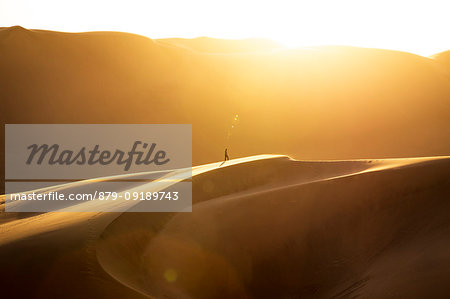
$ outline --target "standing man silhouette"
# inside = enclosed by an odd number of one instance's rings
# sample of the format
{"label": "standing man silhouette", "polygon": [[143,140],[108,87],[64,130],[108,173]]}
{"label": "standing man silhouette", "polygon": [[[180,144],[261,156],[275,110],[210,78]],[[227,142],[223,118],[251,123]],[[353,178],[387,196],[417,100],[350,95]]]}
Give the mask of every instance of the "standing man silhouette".
{"label": "standing man silhouette", "polygon": [[223,165],[227,160],[229,160],[228,152],[227,151],[227,147],[225,150],[225,156],[224,160],[220,165],[219,167]]}
{"label": "standing man silhouette", "polygon": [[229,159],[228,152],[227,151],[227,147],[225,150],[225,157],[224,161],[230,160]]}

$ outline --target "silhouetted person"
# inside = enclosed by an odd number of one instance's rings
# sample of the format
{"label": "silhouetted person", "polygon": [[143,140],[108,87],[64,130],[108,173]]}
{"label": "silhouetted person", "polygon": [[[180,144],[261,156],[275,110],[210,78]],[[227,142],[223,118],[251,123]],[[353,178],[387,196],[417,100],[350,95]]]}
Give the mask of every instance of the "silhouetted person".
{"label": "silhouetted person", "polygon": [[219,165],[221,166],[228,160],[229,160],[228,152],[227,151],[227,147],[225,150],[225,156],[224,161]]}
{"label": "silhouetted person", "polygon": [[229,159],[228,152],[227,151],[227,147],[225,150],[225,157],[224,161],[230,160]]}

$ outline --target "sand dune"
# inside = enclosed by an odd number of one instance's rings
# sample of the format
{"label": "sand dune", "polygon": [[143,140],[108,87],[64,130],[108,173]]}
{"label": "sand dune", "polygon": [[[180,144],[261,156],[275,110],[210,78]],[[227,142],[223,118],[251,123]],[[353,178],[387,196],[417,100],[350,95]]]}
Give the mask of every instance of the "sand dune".
{"label": "sand dune", "polygon": [[[396,51],[334,46],[283,50],[276,44],[265,40],[174,39],[154,40],[138,35],[115,32],[68,33],[26,29],[17,26],[0,29],[0,79],[3,123],[191,123],[193,128],[193,170],[176,170],[165,173],[129,174],[127,178],[138,179],[144,175],[161,178],[150,183],[137,180],[133,190],[160,190],[176,186],[179,181],[193,177],[193,213],[74,212],[74,207],[62,206],[56,213],[0,213],[0,250],[4,298],[449,298],[450,256],[450,138],[450,90],[449,51],[426,57]],[[99,180],[88,180],[51,188],[69,191],[96,189]],[[223,148],[228,148],[232,160],[221,166]],[[78,204],[76,210],[92,210],[95,201]],[[0,135],[0,165],[4,165],[4,137]],[[114,208],[136,209],[140,204],[128,203]],[[237,114],[241,120],[235,127],[232,121]],[[282,153],[288,155],[257,155],[262,153]],[[0,206],[4,209],[4,196],[0,196]]]}
{"label": "sand dune", "polygon": [[200,166],[193,169],[193,213],[74,213],[52,212],[16,219],[3,213],[8,219],[1,224],[0,254],[3,258],[2,270],[5,287],[3,293],[8,297],[52,298],[62,296],[66,298],[349,298],[448,298],[450,291],[447,279],[450,275],[449,232],[450,157],[333,161],[297,161],[285,156],[258,156],[233,160],[221,167],[219,162]]}
{"label": "sand dune", "polygon": [[446,70],[450,72],[450,50],[442,52],[436,54],[432,56],[433,60],[437,62],[441,65],[446,68]]}
{"label": "sand dune", "polygon": [[[196,166],[221,159],[224,148],[227,142],[233,158],[266,153],[280,153],[303,159],[348,159],[377,157],[382,158],[448,155],[450,147],[448,139],[450,112],[450,86],[445,53],[438,54],[436,59],[396,51],[347,47],[324,47],[293,49],[276,49],[277,45],[259,40],[174,39],[154,40],[141,36],[116,32],[64,33],[11,27],[0,30],[0,74],[6,123],[191,123],[193,127],[193,161]],[[235,113],[240,116],[241,121],[230,140],[225,140]]]}

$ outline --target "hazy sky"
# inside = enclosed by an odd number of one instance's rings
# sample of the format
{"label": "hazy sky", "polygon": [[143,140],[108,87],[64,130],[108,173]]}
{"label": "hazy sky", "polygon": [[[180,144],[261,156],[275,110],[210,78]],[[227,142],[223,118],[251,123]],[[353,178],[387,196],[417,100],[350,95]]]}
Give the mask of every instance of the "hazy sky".
{"label": "hazy sky", "polygon": [[441,51],[450,49],[450,20],[448,16],[450,9],[450,0],[405,1],[387,0],[368,1],[360,0],[348,1],[326,0],[292,1],[281,0],[265,1],[226,0],[222,1],[202,0],[187,1],[175,0],[146,1],[142,0],[110,1],[64,0],[57,1],[17,0],[0,0],[0,26],[20,25],[32,29],[45,29],[63,31],[91,31],[106,30],[132,32],[153,38],[172,37],[190,37],[206,36],[222,38],[234,38],[263,37],[275,40],[292,47],[336,44],[393,49],[406,51],[423,55],[429,55]]}

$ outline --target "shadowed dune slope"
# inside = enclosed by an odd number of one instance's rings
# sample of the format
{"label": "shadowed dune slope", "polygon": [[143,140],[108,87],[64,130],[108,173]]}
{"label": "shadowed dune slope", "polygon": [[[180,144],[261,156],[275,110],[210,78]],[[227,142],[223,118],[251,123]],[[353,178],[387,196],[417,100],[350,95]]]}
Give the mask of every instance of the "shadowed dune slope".
{"label": "shadowed dune slope", "polygon": [[[446,298],[450,293],[447,278],[450,273],[450,259],[448,255],[449,238],[450,186],[450,159],[413,159],[373,161],[374,167],[368,167],[370,161],[340,162],[336,164],[295,162],[286,160],[270,161],[270,170],[279,170],[273,173],[273,180],[288,173],[298,179],[297,184],[267,184],[262,188],[253,188],[204,200],[196,204],[192,214],[163,215],[153,218],[123,214],[105,229],[98,247],[98,256],[103,268],[118,280],[143,293],[158,297],[181,298],[362,298]],[[213,180],[219,185],[234,180],[234,186],[243,179],[240,170],[229,167],[230,175]],[[194,179],[195,195],[200,195],[206,181],[220,175],[219,170]],[[311,170],[310,175],[321,173],[329,166],[329,172],[320,179],[310,181],[302,179],[302,172]],[[353,171],[336,173],[334,167]]]}
{"label": "shadowed dune slope", "polygon": [[449,269],[450,157],[338,161],[297,161],[281,156],[260,156],[233,160],[221,167],[216,163],[199,166],[193,170],[193,213],[46,213],[9,221],[0,225],[0,255],[5,258],[2,262],[4,293],[9,298],[17,297],[50,298],[63,296],[67,298],[341,298],[448,298],[450,291],[448,284]]}

